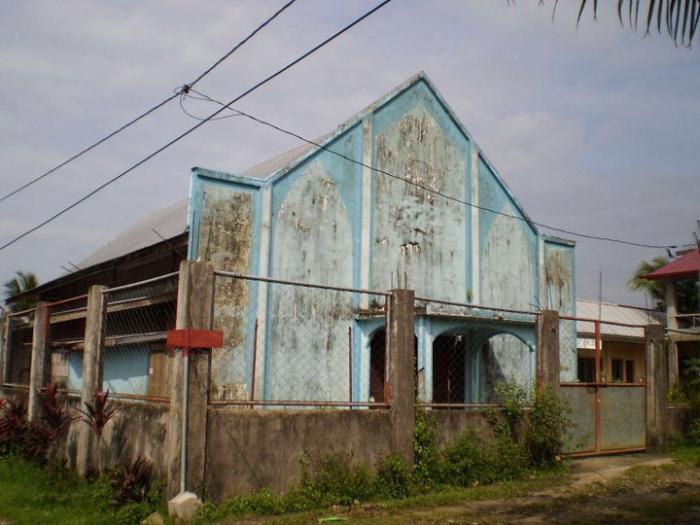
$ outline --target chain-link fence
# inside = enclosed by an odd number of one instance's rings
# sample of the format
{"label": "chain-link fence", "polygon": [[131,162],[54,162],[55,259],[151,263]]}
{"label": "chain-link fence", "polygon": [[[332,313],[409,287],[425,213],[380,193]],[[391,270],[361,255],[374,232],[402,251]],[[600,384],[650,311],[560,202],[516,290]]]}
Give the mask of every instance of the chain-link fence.
{"label": "chain-link fence", "polygon": [[514,381],[529,393],[534,383],[535,371],[536,323],[538,313],[533,311],[498,308],[416,297],[416,358],[419,405],[432,408],[481,408],[498,405],[497,384]]}
{"label": "chain-link fence", "polygon": [[28,388],[30,379],[31,358],[35,309],[30,309],[20,312],[12,313],[8,315],[6,339],[7,343],[4,368],[3,386],[23,388]]}
{"label": "chain-link fence", "polygon": [[372,349],[370,342],[374,333],[385,329],[386,293],[253,277],[224,272],[215,272],[214,328],[224,332],[224,347],[213,351],[210,400],[214,403],[249,406],[386,406],[387,399],[372,396],[369,377],[381,374],[382,385],[386,382],[386,370],[378,371],[375,367],[379,352],[384,363],[386,359],[386,345]]}
{"label": "chain-link fence", "polygon": [[107,390],[116,397],[143,399],[167,402],[170,388],[170,363],[166,347],[167,331],[175,328],[177,305],[178,273],[172,273],[156,278],[105,290],[103,294],[104,307],[103,330],[103,390]]}
{"label": "chain-link fence", "polygon": [[81,357],[84,345],[85,328],[87,307],[87,295],[81,295],[47,304],[48,328],[46,335],[47,340],[46,345],[48,370],[46,375],[48,382],[66,390],[70,393],[79,394],[79,389],[70,386],[70,369],[71,355],[74,362],[77,358],[82,363]]}

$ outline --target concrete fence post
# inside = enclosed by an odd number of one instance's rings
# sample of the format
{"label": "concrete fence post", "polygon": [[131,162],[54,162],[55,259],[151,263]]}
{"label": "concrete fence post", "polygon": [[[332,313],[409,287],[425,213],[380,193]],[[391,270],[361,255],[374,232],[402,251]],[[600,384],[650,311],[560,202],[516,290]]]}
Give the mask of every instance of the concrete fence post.
{"label": "concrete fence post", "polygon": [[[182,493],[191,492],[201,497],[204,491],[207,432],[207,414],[210,380],[211,356],[209,351],[194,351],[189,357],[181,352],[172,353],[170,404],[166,442],[167,499]],[[176,329],[192,329],[211,330],[213,321],[214,287],[213,265],[207,263],[183,261],[180,266],[176,323]],[[187,427],[183,444],[183,427]]]}
{"label": "concrete fence post", "polygon": [[559,336],[559,312],[551,310],[543,310],[537,319],[537,332],[536,353],[535,357],[536,365],[536,388],[542,389],[550,386],[557,395],[559,393],[560,383],[560,359]]}
{"label": "concrete fence post", "polygon": [[[88,291],[82,370],[82,378],[80,404],[81,410],[85,411],[87,403],[94,404],[96,391],[102,387],[103,377],[103,346],[104,332],[103,328],[105,312],[104,290],[108,289],[104,286],[96,285],[90,287]],[[86,476],[92,468],[93,448],[98,453],[96,441],[88,425],[82,423],[79,427],[78,436],[78,444],[76,454],[76,468],[79,475]]]}
{"label": "concrete fence post", "polygon": [[667,431],[667,402],[668,380],[668,359],[663,325],[646,325],[645,330],[646,370],[646,444],[648,450],[655,450],[663,447],[666,443]]}
{"label": "concrete fence post", "polygon": [[39,301],[36,305],[34,320],[30,365],[29,393],[28,400],[27,416],[29,421],[35,420],[39,414],[38,412],[40,389],[46,386],[48,366],[48,344],[49,312],[47,303]]}
{"label": "concrete fence post", "polygon": [[391,291],[389,299],[388,318],[388,355],[392,432],[393,441],[392,446],[393,451],[401,456],[408,465],[412,467],[414,462],[414,443],[413,439],[415,423],[415,375],[416,371],[415,356],[414,313],[414,290],[396,289]]}
{"label": "concrete fence post", "polygon": [[678,345],[672,340],[667,340],[668,364],[668,386],[671,388],[678,384],[680,379],[679,374],[679,364]]}
{"label": "concrete fence post", "polygon": [[8,375],[7,370],[9,346],[10,331],[10,327],[9,323],[10,319],[7,311],[3,309],[0,312],[0,390],[7,379]]}

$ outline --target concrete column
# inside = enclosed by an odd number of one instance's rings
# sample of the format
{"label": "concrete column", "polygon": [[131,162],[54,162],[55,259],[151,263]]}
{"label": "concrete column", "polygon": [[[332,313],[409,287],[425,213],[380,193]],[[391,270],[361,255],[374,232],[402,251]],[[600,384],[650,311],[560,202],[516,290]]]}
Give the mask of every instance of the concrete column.
{"label": "concrete column", "polygon": [[648,450],[654,450],[663,447],[666,441],[667,394],[668,388],[668,362],[666,352],[666,345],[663,325],[647,325],[645,329],[646,369],[646,442]]}
{"label": "concrete column", "polygon": [[[96,391],[102,387],[103,377],[103,326],[105,310],[104,293],[106,287],[97,285],[89,288],[88,292],[82,370],[81,400],[80,404],[82,410],[86,410],[86,403],[94,404]],[[93,450],[96,446],[95,436],[87,425],[83,424],[79,426],[78,443],[76,455],[76,467],[79,475],[86,476],[93,466]]]}
{"label": "concrete column", "polygon": [[8,312],[3,309],[0,312],[0,389],[7,379],[7,371],[6,367],[8,362],[9,336],[9,319]]}
{"label": "concrete column", "polygon": [[414,348],[415,344],[414,331],[414,290],[397,289],[392,291],[389,298],[388,321],[388,356],[392,430],[392,450],[396,453],[400,454],[408,466],[412,467],[414,460],[414,447],[413,438],[415,423],[415,367]]}
{"label": "concrete column", "polygon": [[[180,492],[192,492],[202,497],[205,480],[205,458],[207,435],[207,414],[210,378],[211,356],[209,351],[196,351],[187,357],[179,351],[172,355],[172,372],[170,398],[170,408],[166,441],[167,498],[171,499]],[[212,329],[214,296],[214,279],[213,266],[208,263],[183,261],[180,266],[176,325],[178,329],[200,329],[207,330]],[[183,447],[183,426],[186,427],[185,442]],[[184,454],[184,480],[181,478]]]}
{"label": "concrete column", "polygon": [[559,312],[552,310],[543,310],[537,319],[537,333],[536,354],[535,358],[536,364],[536,387],[539,389],[550,387],[558,394],[560,383],[560,363],[559,340]]}
{"label": "concrete column", "polygon": [[679,328],[677,318],[677,304],[676,281],[670,280],[665,282],[665,300],[666,304],[667,326],[668,329],[676,330]]}
{"label": "concrete column", "polygon": [[678,345],[671,339],[667,340],[668,364],[668,376],[669,388],[671,388],[679,382],[679,375],[680,373],[679,368]]}
{"label": "concrete column", "polygon": [[46,386],[48,366],[48,351],[47,353],[48,341],[49,313],[47,303],[43,302],[37,302],[35,311],[30,366],[29,392],[27,416],[30,421],[35,420],[39,414],[38,413],[40,389]]}

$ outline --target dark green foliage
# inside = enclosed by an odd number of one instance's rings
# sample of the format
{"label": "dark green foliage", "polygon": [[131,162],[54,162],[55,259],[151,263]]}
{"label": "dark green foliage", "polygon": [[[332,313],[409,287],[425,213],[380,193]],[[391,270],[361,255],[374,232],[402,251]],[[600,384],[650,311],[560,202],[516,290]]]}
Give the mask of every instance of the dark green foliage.
{"label": "dark green foliage", "polygon": [[381,459],[377,466],[376,492],[383,497],[389,499],[401,499],[409,496],[411,492],[412,480],[412,474],[401,457],[395,454],[391,454]]}
{"label": "dark green foliage", "polygon": [[524,438],[524,443],[528,454],[530,467],[540,469],[550,468],[557,465],[560,461],[561,455],[566,445],[566,435],[567,427],[571,424],[569,416],[571,409],[556,396],[551,388],[546,388],[536,393],[531,411],[529,415],[527,427]]}
{"label": "dark green foliage", "polygon": [[19,294],[35,288],[39,285],[37,278],[32,272],[24,272],[18,271],[13,279],[4,283],[4,294],[9,306],[10,311],[15,312],[23,311],[34,307],[37,301],[36,296],[29,296],[22,299],[17,299],[13,301],[9,301],[9,299]]}
{"label": "dark green foliage", "polygon": [[413,482],[427,488],[440,478],[440,460],[437,442],[437,437],[434,420],[428,415],[419,410],[416,410],[414,434],[414,459]]}
{"label": "dark green foliage", "polygon": [[369,468],[363,465],[352,466],[352,457],[336,454],[329,454],[309,462],[303,470],[301,490],[306,492],[310,499],[319,501],[326,499],[332,504],[338,504],[349,505],[356,500],[364,501],[374,494],[375,490],[373,474]]}

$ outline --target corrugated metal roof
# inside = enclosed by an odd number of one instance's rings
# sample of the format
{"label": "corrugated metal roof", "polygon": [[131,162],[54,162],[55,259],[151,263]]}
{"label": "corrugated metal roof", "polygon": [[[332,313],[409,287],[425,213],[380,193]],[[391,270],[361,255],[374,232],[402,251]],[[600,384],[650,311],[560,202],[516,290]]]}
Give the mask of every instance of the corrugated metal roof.
{"label": "corrugated metal roof", "polygon": [[[654,318],[653,312],[628,306],[622,306],[614,303],[602,302],[600,317],[602,321],[639,325],[660,324],[658,320]],[[644,339],[644,329],[608,324],[601,322],[601,333],[603,337],[607,336]],[[599,302],[595,300],[576,300],[577,318],[599,319]],[[594,322],[577,321],[577,334],[587,336],[593,336],[595,331]]]}
{"label": "corrugated metal roof", "polygon": [[652,280],[680,279],[687,278],[697,278],[700,267],[700,249],[693,250],[670,262],[664,266],[649,274],[644,277],[645,279]]}
{"label": "corrugated metal roof", "polygon": [[154,212],[141,221],[121,233],[80,262],[78,266],[82,269],[125,255],[131,252],[157,244],[163,241],[162,237],[168,239],[175,237],[185,232],[188,226],[187,213],[189,200],[185,199],[175,204]]}

